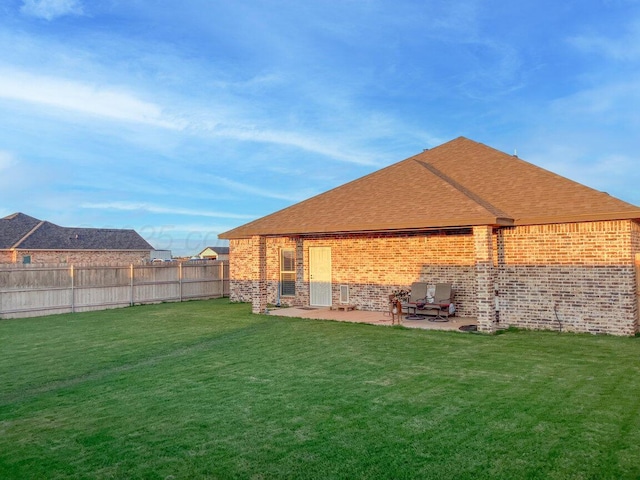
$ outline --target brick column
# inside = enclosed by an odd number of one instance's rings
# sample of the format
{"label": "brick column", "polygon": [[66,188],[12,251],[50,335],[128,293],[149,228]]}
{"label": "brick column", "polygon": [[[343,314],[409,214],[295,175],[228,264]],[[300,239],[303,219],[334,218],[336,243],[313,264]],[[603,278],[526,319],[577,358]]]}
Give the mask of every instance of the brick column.
{"label": "brick column", "polygon": [[309,300],[308,283],[305,283],[304,278],[304,242],[303,238],[299,237],[296,240],[295,254],[296,256],[295,262],[296,274],[296,285],[295,287],[296,291],[294,305],[302,306],[309,304]]}
{"label": "brick column", "polygon": [[640,325],[640,253],[635,253],[635,264],[636,286],[636,322],[635,331],[638,332]]}
{"label": "brick column", "polygon": [[251,239],[251,283],[252,281],[251,291],[252,313],[265,313],[267,308],[267,281],[266,274],[267,270],[266,253],[266,238],[261,236],[253,236]]}
{"label": "brick column", "polygon": [[476,277],[477,305],[479,330],[488,333],[496,331],[495,286],[493,254],[492,226],[473,226],[475,257],[475,271]]}

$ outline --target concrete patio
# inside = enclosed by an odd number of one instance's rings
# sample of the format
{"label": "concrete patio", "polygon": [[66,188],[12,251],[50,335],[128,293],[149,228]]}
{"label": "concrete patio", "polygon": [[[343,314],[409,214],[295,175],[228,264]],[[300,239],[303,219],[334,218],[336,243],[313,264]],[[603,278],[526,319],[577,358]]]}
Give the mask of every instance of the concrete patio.
{"label": "concrete patio", "polygon": [[[270,315],[313,319],[372,324],[375,325],[392,326],[390,313],[384,312],[378,312],[359,310],[352,310],[348,311],[340,310],[332,310],[328,307],[287,307],[285,308],[269,308]],[[461,326],[473,325],[477,325],[477,318],[466,318],[451,317],[445,322],[437,322],[431,321],[427,318],[419,320],[405,320],[406,315],[402,315],[401,325],[408,328],[414,328],[432,330],[459,330]]]}

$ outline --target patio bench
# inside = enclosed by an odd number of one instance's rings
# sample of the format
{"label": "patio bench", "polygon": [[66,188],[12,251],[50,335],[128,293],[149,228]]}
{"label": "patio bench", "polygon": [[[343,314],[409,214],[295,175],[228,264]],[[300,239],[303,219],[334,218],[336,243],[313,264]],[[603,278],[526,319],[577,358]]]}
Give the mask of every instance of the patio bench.
{"label": "patio bench", "polygon": [[405,308],[407,313],[407,319],[419,319],[428,317],[432,321],[448,321],[448,317],[455,313],[455,307],[452,301],[453,293],[451,284],[439,283],[433,285],[429,285],[425,282],[413,282],[411,290],[411,297],[408,302],[403,304],[403,308]]}

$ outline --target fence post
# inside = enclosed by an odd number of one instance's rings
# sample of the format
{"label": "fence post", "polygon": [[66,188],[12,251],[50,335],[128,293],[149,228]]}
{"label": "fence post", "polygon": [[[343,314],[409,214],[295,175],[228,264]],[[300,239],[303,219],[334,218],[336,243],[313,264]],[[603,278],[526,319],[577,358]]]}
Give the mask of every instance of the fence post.
{"label": "fence post", "polygon": [[183,287],[182,283],[183,275],[183,265],[181,261],[179,264],[178,277],[179,275],[179,301],[182,302],[183,298]]}
{"label": "fence post", "polygon": [[75,299],[74,278],[74,268],[73,264],[71,265],[70,266],[70,271],[71,291],[71,313],[75,313]]}
{"label": "fence post", "polygon": [[220,261],[219,267],[218,278],[218,283],[220,290],[220,296],[222,297],[224,296],[225,288],[225,284],[224,282],[225,278],[224,273],[224,268],[225,266],[223,261]]}
{"label": "fence post", "polygon": [[130,306],[134,306],[134,266],[132,263],[130,266]]}

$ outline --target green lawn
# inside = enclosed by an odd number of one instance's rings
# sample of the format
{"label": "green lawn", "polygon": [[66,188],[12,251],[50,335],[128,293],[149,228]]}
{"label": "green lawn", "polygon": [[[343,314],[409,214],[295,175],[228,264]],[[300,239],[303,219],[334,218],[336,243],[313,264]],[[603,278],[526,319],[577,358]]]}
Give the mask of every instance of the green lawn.
{"label": "green lawn", "polygon": [[123,478],[176,479],[199,478],[395,478],[466,478],[615,479],[640,477],[640,339],[533,332],[510,332],[496,336],[414,330],[249,314],[250,306],[221,299],[0,322],[0,479],[62,478]]}

